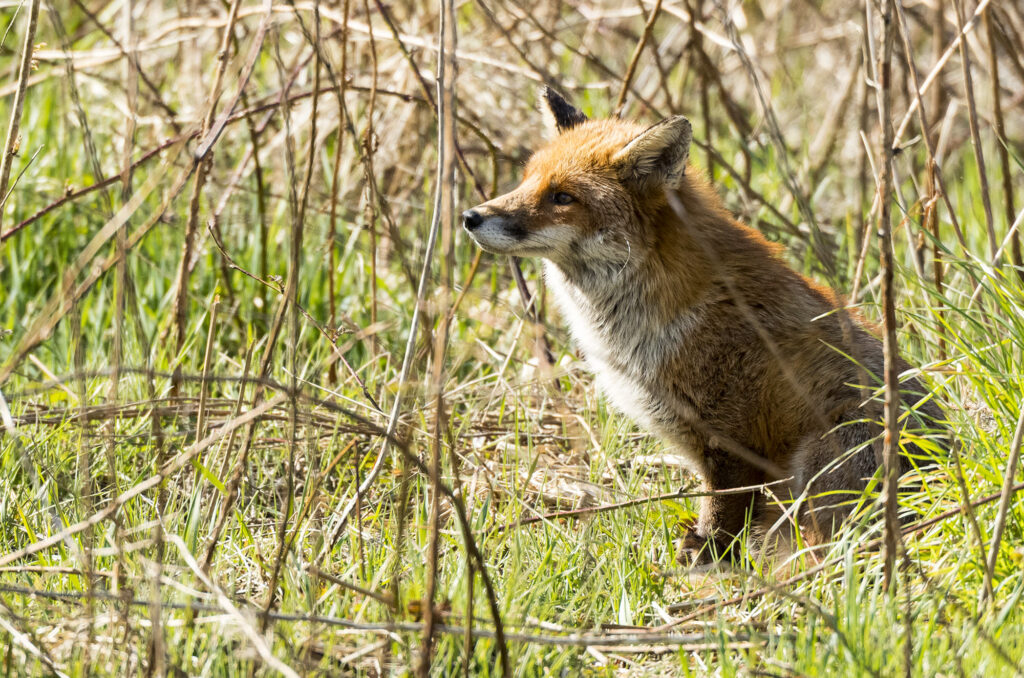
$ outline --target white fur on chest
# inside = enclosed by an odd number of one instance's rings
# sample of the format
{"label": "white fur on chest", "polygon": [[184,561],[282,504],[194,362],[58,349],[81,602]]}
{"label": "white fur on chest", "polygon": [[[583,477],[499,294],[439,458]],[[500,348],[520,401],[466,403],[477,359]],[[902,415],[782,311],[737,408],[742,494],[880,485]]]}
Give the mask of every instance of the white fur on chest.
{"label": "white fur on chest", "polygon": [[677,351],[697,322],[696,314],[686,314],[665,325],[657,325],[650,317],[640,300],[621,311],[630,314],[625,323],[618,322],[619,331],[612,331],[603,315],[577,287],[570,283],[555,265],[545,261],[546,279],[573,337],[595,377],[596,383],[614,407],[648,429],[652,429],[665,437],[668,432],[664,430],[666,416],[673,418],[681,416],[679,403],[673,403],[663,384],[666,363]]}

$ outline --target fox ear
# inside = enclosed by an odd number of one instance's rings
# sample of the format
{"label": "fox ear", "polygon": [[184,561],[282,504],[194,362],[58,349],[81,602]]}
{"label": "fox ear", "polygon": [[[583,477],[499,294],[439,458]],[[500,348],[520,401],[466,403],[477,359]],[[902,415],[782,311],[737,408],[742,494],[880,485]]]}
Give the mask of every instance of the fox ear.
{"label": "fox ear", "polygon": [[559,134],[588,120],[586,115],[566,101],[559,93],[546,85],[542,90],[541,94],[546,104],[542,109],[545,113],[545,117],[549,127]]}
{"label": "fox ear", "polygon": [[690,122],[683,116],[674,116],[653,125],[633,139],[614,156],[613,162],[617,164],[625,177],[644,184],[654,181],[671,186],[676,185],[683,176],[689,155],[689,150],[692,139],[692,128]]}

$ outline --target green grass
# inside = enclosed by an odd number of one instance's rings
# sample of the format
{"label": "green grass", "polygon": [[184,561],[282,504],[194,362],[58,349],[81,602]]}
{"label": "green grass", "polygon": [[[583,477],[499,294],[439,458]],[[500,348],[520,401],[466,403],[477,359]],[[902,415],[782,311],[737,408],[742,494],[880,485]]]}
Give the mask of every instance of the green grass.
{"label": "green grass", "polygon": [[[421,638],[418,611],[429,577],[431,482],[401,451],[428,462],[435,433],[432,344],[421,333],[404,393],[398,439],[359,510],[332,545],[339,514],[380,453],[417,298],[401,260],[418,276],[432,213],[437,130],[429,107],[381,92],[376,100],[374,174],[400,241],[366,207],[365,144],[339,133],[337,98],[322,95],[295,298],[310,317],[283,323],[261,388],[255,384],[288,271],[294,227],[289,186],[303,186],[309,154],[310,100],[290,107],[290,146],[280,108],[257,136],[262,179],[254,172],[252,133],[245,121],[231,122],[217,143],[200,203],[196,256],[189,280],[185,342],[179,351],[172,308],[193,179],[171,197],[174,181],[189,171],[195,142],[142,164],[133,175],[132,192],[164,172],[126,224],[129,234],[163,213],[127,256],[127,289],[113,267],[70,306],[58,305],[77,257],[126,201],[119,184],[65,203],[0,244],[0,356],[13,372],[0,386],[19,427],[0,436],[0,560],[0,661],[9,675],[267,675],[275,673],[257,645],[302,675],[402,675],[418,666]],[[441,429],[442,481],[457,493],[494,588],[517,675],[900,675],[1013,675],[1024,656],[1024,502],[1012,498],[993,573],[994,597],[982,600],[985,560],[966,516],[952,458],[900,502],[915,523],[950,514],[909,536],[894,589],[884,590],[880,548],[864,547],[881,534],[880,512],[868,513],[825,551],[800,558],[786,571],[685,572],[675,564],[672,541],[696,508],[691,500],[673,500],[515,527],[519,520],[552,511],[670,493],[693,482],[685,471],[651,461],[663,448],[603,403],[574,353],[559,319],[542,304],[543,329],[555,352],[558,391],[536,364],[533,334],[505,262],[487,256],[467,288],[475,247],[453,229],[453,296],[465,293],[451,321],[441,380],[446,418]],[[960,442],[960,461],[970,500],[999,492],[1024,390],[1024,285],[1010,266],[990,267],[979,176],[961,105],[942,169],[967,242],[962,253],[945,210],[940,210],[940,247],[947,265],[943,290],[915,271],[911,245],[921,234],[920,208],[895,232],[900,341],[904,356],[924,373]],[[466,123],[457,136],[481,184],[512,187],[542,128],[528,67],[476,3],[458,7],[460,66],[457,110],[498,148],[497,165]],[[42,15],[37,40],[56,53],[39,61],[42,81],[29,87],[13,176],[25,169],[3,212],[3,232],[62,196],[97,180],[52,24]],[[689,30],[676,15],[662,14],[655,33],[668,67],[663,88],[723,157],[743,167],[743,145],[751,154],[750,187],[800,224],[745,73],[712,45],[721,77],[755,131],[741,139],[711,87],[711,130],[701,124],[698,75],[678,56]],[[500,657],[481,573],[470,557],[451,500],[440,502],[436,594],[441,624],[430,669],[433,675],[499,675]],[[571,50],[587,49],[621,76],[644,22],[639,16],[588,20],[571,8],[538,7],[536,16],[561,16],[556,40],[536,38],[528,20],[510,5],[497,10],[530,60],[565,78],[588,114],[607,115],[619,82]],[[800,178],[822,110],[841,95],[822,53],[837,59],[860,46],[860,35],[760,59]],[[75,7],[62,17],[75,53],[78,95],[104,177],[120,173],[126,114],[123,61],[88,66],[86,59],[110,41]],[[847,113],[819,185],[804,187],[839,256],[833,284],[842,293],[854,287],[860,194],[858,111]],[[139,62],[185,130],[205,113],[222,23],[179,44],[143,50]],[[313,55],[293,16],[281,11],[238,109],[273,103],[292,65]],[[290,394],[254,428],[247,447],[245,425],[210,444],[164,479],[82,530],[32,553],[11,556],[103,511],[234,417],[281,393]],[[714,179],[732,209],[785,246],[794,267],[822,278],[808,246],[719,166]],[[785,22],[770,19],[773,3],[754,3],[746,30],[760,44],[859,19],[864,10],[834,2]],[[999,236],[1007,231],[987,77],[976,62],[983,146]],[[375,9],[380,89],[423,94]],[[171,120],[142,85],[134,159],[176,134]],[[895,158],[903,207],[922,194],[924,148],[920,141]],[[260,16],[241,18],[219,102],[230,100]],[[348,66],[351,87],[367,87],[372,78],[366,33],[352,28]],[[394,7],[402,33],[436,40],[436,9]],[[1023,203],[1019,112],[1004,102],[1017,203]],[[139,3],[138,36],[152,37],[178,14],[156,3]],[[659,74],[647,52],[633,82],[667,114]],[[438,254],[429,280],[425,314],[434,331],[447,273]],[[874,247],[860,284],[864,316],[879,320]],[[348,92],[347,111],[360,135],[368,128],[368,91]],[[992,500],[973,510],[987,554],[999,506]],[[223,199],[218,226],[232,261],[270,286],[227,266],[206,227]],[[648,642],[613,648],[615,626],[653,634]],[[110,238],[71,282],[78,285],[116,249]],[[458,207],[480,201],[464,171],[456,181]],[[53,330],[21,357],[32,326],[49,319]],[[945,86],[958,98],[963,86],[955,58],[945,69]],[[11,57],[19,50],[24,23],[20,14],[2,50]],[[335,151],[341,143],[336,220],[330,218]],[[595,649],[566,644],[573,634],[608,635]],[[111,394],[115,335],[123,341],[116,398]],[[929,61],[927,27],[914,23],[922,64]],[[97,14],[110,30],[121,30],[117,5]],[[526,279],[544,294],[537,262],[525,261]],[[424,49],[413,56],[429,79],[435,54]],[[479,632],[466,653],[462,632],[468,616]],[[224,522],[207,572],[201,566],[219,522]],[[324,40],[335,70],[340,68],[340,41]],[[217,309],[209,363],[203,357],[214,303]],[[877,155],[877,119],[872,111],[865,133]],[[306,61],[296,90],[312,86],[312,63]],[[337,294],[334,333],[328,291],[331,277]],[[649,630],[689,615],[691,619],[662,633]],[[16,81],[13,58],[6,60],[4,84]],[[336,346],[380,409],[336,356]],[[10,118],[10,96],[0,101],[0,121]],[[626,113],[653,120],[634,100]],[[238,496],[222,515],[233,482]],[[369,229],[377,228],[375,267]]]}

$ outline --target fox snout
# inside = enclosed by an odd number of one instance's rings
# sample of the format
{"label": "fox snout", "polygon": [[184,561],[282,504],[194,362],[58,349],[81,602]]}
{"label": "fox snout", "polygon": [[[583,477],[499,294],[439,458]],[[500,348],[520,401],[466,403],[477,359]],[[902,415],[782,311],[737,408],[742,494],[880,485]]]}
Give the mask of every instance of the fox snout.
{"label": "fox snout", "polygon": [[484,216],[474,209],[470,209],[462,212],[463,225],[467,232],[471,232],[481,225],[484,221]]}
{"label": "fox snout", "polygon": [[464,229],[483,250],[497,254],[516,254],[520,250],[527,235],[527,229],[516,216],[488,204],[484,204],[467,210],[462,215]]}

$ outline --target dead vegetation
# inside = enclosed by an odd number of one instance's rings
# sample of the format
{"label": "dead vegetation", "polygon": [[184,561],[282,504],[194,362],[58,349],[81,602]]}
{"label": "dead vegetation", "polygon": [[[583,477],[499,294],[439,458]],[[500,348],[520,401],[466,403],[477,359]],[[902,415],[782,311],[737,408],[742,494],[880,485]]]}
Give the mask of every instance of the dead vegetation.
{"label": "dead vegetation", "polygon": [[[165,3],[154,0],[1,1],[0,119],[9,122],[0,182],[0,491],[0,632],[7,672],[50,675],[483,674],[667,673],[1020,674],[1021,516],[1016,465],[1020,450],[1024,291],[1020,241],[1024,144],[1024,7],[1004,0],[875,3],[687,0],[418,3],[274,0]],[[882,525],[870,515],[829,549],[807,554],[785,576],[759,570],[702,577],[673,572],[672,538],[689,512],[690,478],[661,448],[604,408],[548,307],[534,262],[494,261],[462,238],[455,215],[512,184],[542,133],[536,86],[555,85],[595,117],[619,113],[650,121],[681,113],[694,123],[694,157],[739,216],[785,246],[791,262],[841,292],[871,320],[878,320],[888,279],[899,343],[945,404],[963,441],[960,454],[899,509],[908,519],[882,555]],[[891,226],[892,256],[880,259],[879,224]],[[881,57],[891,48],[891,78],[881,78]]]}

